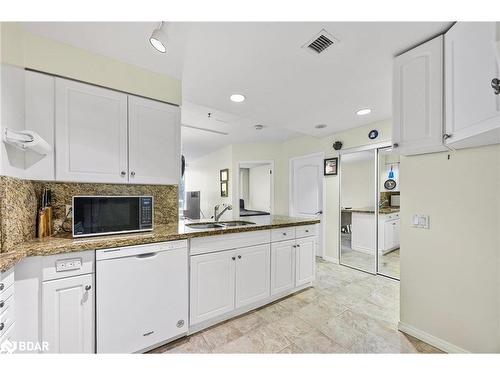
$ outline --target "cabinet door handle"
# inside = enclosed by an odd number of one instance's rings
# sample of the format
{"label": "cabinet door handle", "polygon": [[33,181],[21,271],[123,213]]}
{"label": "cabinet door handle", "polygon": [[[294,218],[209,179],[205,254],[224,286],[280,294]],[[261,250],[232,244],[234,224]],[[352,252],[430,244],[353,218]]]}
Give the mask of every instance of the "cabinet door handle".
{"label": "cabinet door handle", "polygon": [[243,257],[240,255],[238,255],[238,259],[241,259]]}
{"label": "cabinet door handle", "polygon": [[132,177],[134,177],[136,173],[134,172],[136,171],[133,171],[130,173]]}
{"label": "cabinet door handle", "polygon": [[296,244],[296,247],[300,248],[300,247],[299,243],[297,246]]}
{"label": "cabinet door handle", "polygon": [[3,308],[5,304],[3,300],[0,300],[0,308]]}
{"label": "cabinet door handle", "polygon": [[1,323],[0,324],[0,331],[2,331],[5,325],[3,322]]}
{"label": "cabinet door handle", "polygon": [[125,171],[121,171],[120,175],[123,177],[126,176],[126,172]]}
{"label": "cabinet door handle", "polygon": [[236,259],[236,257],[232,257],[232,260],[235,261]]}
{"label": "cabinet door handle", "polygon": [[88,291],[92,288],[91,285],[86,285],[85,288],[86,291]]}
{"label": "cabinet door handle", "polygon": [[393,148],[395,148],[399,147],[399,144],[397,143],[393,143]]}
{"label": "cabinet door handle", "polygon": [[500,93],[500,80],[497,78],[493,78],[491,82],[491,86],[494,90],[494,94],[497,95],[499,95]]}
{"label": "cabinet door handle", "polygon": [[4,290],[4,283],[0,283],[0,291]]}

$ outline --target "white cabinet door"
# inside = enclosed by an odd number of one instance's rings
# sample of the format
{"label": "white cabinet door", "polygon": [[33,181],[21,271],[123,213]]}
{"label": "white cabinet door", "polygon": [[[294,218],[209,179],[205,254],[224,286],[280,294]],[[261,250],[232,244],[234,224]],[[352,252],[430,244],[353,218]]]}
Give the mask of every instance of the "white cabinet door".
{"label": "white cabinet door", "polygon": [[127,95],[122,93],[94,86],[60,78],[56,78],[56,180],[63,181],[98,182],[122,183],[127,181]]}
{"label": "white cabinet door", "polygon": [[190,274],[190,324],[192,325],[234,310],[235,282],[235,271],[236,255],[235,251],[223,251],[224,252],[192,256],[190,261],[191,265]]}
{"label": "white cabinet door", "polygon": [[446,142],[455,148],[479,146],[489,144],[500,143],[500,95],[495,94],[491,85],[493,79],[500,79],[498,56],[500,47],[497,35],[498,23],[490,22],[458,22],[445,34],[445,67],[446,97],[446,133],[452,136]]}
{"label": "white cabinet door", "polygon": [[132,96],[128,97],[129,109],[129,181],[133,183],[156,184],[178,184],[180,177],[180,111],[179,107],[156,101]]}
{"label": "white cabinet door", "polygon": [[54,103],[55,78],[53,76],[31,71],[25,71],[25,128],[36,132],[53,147],[53,151],[46,155],[41,155],[31,150],[25,151],[25,178],[35,180],[55,180],[54,154],[54,128],[55,124]]}
{"label": "white cabinet door", "polygon": [[396,219],[398,220],[394,220],[394,222],[392,226],[393,228],[393,247],[396,248],[400,246],[400,219]]}
{"label": "white cabinet door", "polygon": [[295,257],[296,267],[295,286],[297,287],[308,283],[314,280],[315,276],[315,245],[316,237],[310,237],[296,240]]}
{"label": "white cabinet door", "polygon": [[383,230],[384,236],[384,246],[382,250],[386,251],[393,248],[395,243],[394,232],[395,219],[391,221],[385,221],[383,225],[384,225],[384,232]]}
{"label": "white cabinet door", "polygon": [[294,254],[295,246],[295,241],[287,241],[272,243],[271,248],[271,295],[278,294],[290,290],[294,288],[295,262]]}
{"label": "white cabinet door", "polygon": [[404,155],[418,154],[445,150],[442,139],[443,133],[443,37],[439,36],[395,58],[393,68],[393,143],[398,145],[396,151]]}
{"label": "white cabinet door", "polygon": [[42,291],[42,340],[49,342],[49,353],[94,353],[94,308],[93,275],[88,274],[50,281],[43,282]]}
{"label": "white cabinet door", "polygon": [[261,245],[244,248],[236,250],[237,257],[236,262],[236,308],[250,304],[266,298],[270,295],[270,244]]}

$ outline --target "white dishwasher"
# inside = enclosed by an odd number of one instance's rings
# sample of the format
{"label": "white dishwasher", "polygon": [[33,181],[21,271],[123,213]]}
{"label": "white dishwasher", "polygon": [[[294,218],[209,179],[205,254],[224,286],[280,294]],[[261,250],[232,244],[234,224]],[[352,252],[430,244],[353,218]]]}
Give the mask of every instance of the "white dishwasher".
{"label": "white dishwasher", "polygon": [[131,353],[142,352],[166,342],[185,335],[188,329],[188,263],[187,240],[100,250],[96,250],[96,345],[97,353]]}

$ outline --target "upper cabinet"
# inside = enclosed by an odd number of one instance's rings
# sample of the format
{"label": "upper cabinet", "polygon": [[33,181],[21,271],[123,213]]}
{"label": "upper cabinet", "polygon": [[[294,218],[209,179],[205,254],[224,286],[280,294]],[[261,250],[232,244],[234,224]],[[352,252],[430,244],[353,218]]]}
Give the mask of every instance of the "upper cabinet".
{"label": "upper cabinet", "polygon": [[395,58],[393,69],[393,143],[398,152],[404,155],[408,155],[442,151],[446,149],[443,144],[443,36],[439,36]]}
{"label": "upper cabinet", "polygon": [[180,162],[180,123],[179,108],[162,102],[131,96],[124,93],[56,77],[56,179],[62,181],[158,184],[177,184],[179,180]]}
{"label": "upper cabinet", "polygon": [[56,77],[56,175],[58,180],[65,181],[118,183],[127,181],[128,172],[127,161],[127,95],[119,92]]}
{"label": "upper cabinet", "polygon": [[133,96],[128,96],[129,127],[129,181],[133,183],[154,184],[178,184],[180,177],[180,127],[179,108],[164,103]]}
{"label": "upper cabinet", "polygon": [[461,148],[500,143],[500,85],[499,62],[500,46],[499,23],[489,22],[458,22],[445,34],[445,81],[446,103],[446,133],[448,137],[447,144],[454,148]]}
{"label": "upper cabinet", "polygon": [[415,48],[395,58],[394,62],[393,91],[393,142],[400,154],[409,155],[480,146],[500,143],[500,22],[457,22],[443,37],[438,37]]}

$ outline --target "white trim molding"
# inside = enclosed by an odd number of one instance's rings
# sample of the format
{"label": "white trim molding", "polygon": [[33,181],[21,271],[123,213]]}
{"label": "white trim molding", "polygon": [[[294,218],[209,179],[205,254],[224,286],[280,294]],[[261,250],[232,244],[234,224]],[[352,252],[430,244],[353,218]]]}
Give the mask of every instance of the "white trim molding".
{"label": "white trim molding", "polygon": [[471,352],[464,349],[444,340],[439,338],[419,329],[412,326],[406,323],[400,321],[398,324],[398,330],[402,332],[406,333],[431,345],[447,353],[463,354]]}

